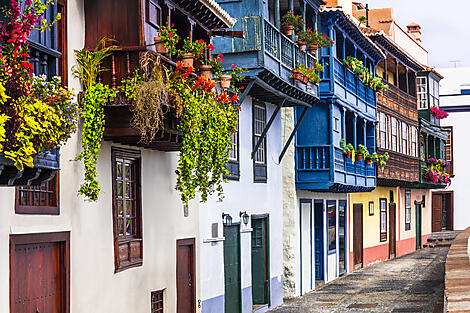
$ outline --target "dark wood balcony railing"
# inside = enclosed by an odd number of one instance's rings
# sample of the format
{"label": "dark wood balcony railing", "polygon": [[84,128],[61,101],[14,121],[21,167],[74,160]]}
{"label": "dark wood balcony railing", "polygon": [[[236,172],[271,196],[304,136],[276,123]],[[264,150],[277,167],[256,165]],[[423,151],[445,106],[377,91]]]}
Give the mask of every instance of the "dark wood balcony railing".
{"label": "dark wood balcony railing", "polygon": [[385,108],[390,110],[401,115],[417,121],[418,117],[417,104],[417,98],[401,90],[395,86],[389,83],[389,88],[387,92],[383,93],[377,93],[377,103],[379,107]]}
{"label": "dark wood balcony railing", "polygon": [[378,153],[381,154],[388,152],[390,157],[385,167],[383,172],[379,170],[377,171],[378,185],[388,185],[393,186],[400,185],[405,186],[409,185],[413,183],[418,183],[420,178],[419,167],[419,161],[417,157],[413,157],[409,156],[399,153],[391,151],[378,148]]}
{"label": "dark wood balcony railing", "polygon": [[[105,124],[104,139],[123,144],[134,146],[139,146],[151,149],[163,151],[179,151],[182,141],[182,133],[177,130],[178,123],[175,108],[167,104],[163,110],[165,113],[163,122],[163,126],[157,133],[153,141],[145,144],[141,143],[141,135],[139,131],[131,126],[131,122],[133,115],[131,108],[132,103],[124,95],[119,94],[115,101],[108,104],[105,108]],[[110,70],[103,73],[98,79],[99,82],[115,87],[119,85],[123,79],[130,77],[135,70],[139,67],[140,61],[144,53],[149,51],[159,58],[162,64],[170,70],[174,70],[177,66],[173,61],[164,56],[149,50],[145,47],[133,46],[135,47],[121,47],[113,52],[109,59],[104,62],[103,66]]]}

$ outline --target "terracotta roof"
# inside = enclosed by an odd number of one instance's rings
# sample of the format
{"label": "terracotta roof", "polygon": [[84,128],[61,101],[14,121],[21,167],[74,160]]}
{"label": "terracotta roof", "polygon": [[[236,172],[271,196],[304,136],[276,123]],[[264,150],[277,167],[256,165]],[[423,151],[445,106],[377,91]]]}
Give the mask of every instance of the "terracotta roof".
{"label": "terracotta roof", "polygon": [[437,72],[434,68],[427,66],[425,66],[425,71],[428,71],[433,73],[437,75],[439,78],[444,79],[444,76]]}
{"label": "terracotta roof", "polygon": [[221,20],[228,26],[226,27],[231,27],[235,24],[237,20],[236,19],[231,17],[228,12],[221,8],[219,4],[214,0],[198,0],[202,3],[209,9]]}
{"label": "terracotta roof", "polygon": [[416,26],[420,27],[420,25],[414,22],[413,22],[408,25],[406,26],[409,27],[416,27]]}

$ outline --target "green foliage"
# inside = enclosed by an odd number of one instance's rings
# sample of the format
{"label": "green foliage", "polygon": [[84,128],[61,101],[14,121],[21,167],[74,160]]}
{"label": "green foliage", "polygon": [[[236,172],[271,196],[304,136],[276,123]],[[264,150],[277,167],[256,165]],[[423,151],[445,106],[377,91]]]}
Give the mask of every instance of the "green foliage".
{"label": "green foliage", "polygon": [[300,15],[294,15],[293,11],[288,11],[281,19],[281,23],[282,27],[293,26],[296,31],[299,31],[305,24],[305,22]]}
{"label": "green foliage", "polygon": [[207,44],[202,39],[197,41],[191,41],[188,39],[184,39],[183,47],[182,48],[179,52],[180,55],[188,54],[192,54],[199,58],[205,53],[205,49],[207,48]]}
{"label": "green foliage", "polygon": [[72,67],[72,72],[75,77],[81,80],[83,89],[86,90],[92,86],[97,80],[98,76],[101,72],[107,71],[106,68],[101,67],[103,60],[111,55],[112,51],[116,49],[116,47],[109,45],[107,45],[114,41],[108,38],[104,38],[99,41],[94,50],[91,51],[85,48],[78,50],[74,50],[76,56],[77,64]]}
{"label": "green foliage", "polygon": [[176,55],[178,51],[176,48],[177,43],[178,43],[180,38],[178,34],[177,35],[177,30],[173,28],[165,26],[161,26],[159,30],[159,34],[162,41],[170,54]]}
{"label": "green foliage", "polygon": [[369,152],[366,146],[365,146],[361,144],[360,145],[359,143],[358,148],[356,152],[358,154],[368,155],[369,153]]}
{"label": "green foliage", "polygon": [[210,195],[216,191],[220,199],[223,197],[223,191],[222,184],[225,180],[224,175],[228,174],[226,167],[228,160],[228,149],[230,142],[230,137],[236,129],[238,117],[237,111],[238,107],[234,104],[238,97],[234,96],[229,98],[227,94],[223,93],[219,95],[214,90],[215,83],[200,77],[196,80],[188,75],[187,71],[179,65],[176,73],[168,73],[170,78],[169,89],[177,109],[179,121],[179,128],[183,133],[183,139],[177,171],[177,183],[176,188],[181,194],[181,200],[186,204],[196,197],[196,193],[200,191],[201,199],[204,203]]}
{"label": "green foliage", "polygon": [[367,22],[367,18],[364,16],[362,15],[358,17],[358,21],[360,22],[359,24],[359,28],[362,24],[366,24]]}
{"label": "green foliage", "polygon": [[346,144],[346,141],[343,137],[340,142],[340,146],[343,150],[343,154],[345,155],[349,155],[350,152],[351,154],[352,163],[354,164],[356,151],[354,147],[351,143]]}
{"label": "green foliage", "polygon": [[312,30],[311,28],[307,28],[309,29],[301,31],[298,34],[298,41],[306,42],[309,45],[314,45],[320,48],[324,48],[333,46],[334,44],[334,40],[323,33],[319,33],[318,30]]}
{"label": "green foliage", "polygon": [[98,175],[96,171],[96,163],[100,153],[101,142],[103,138],[105,120],[104,119],[104,107],[108,102],[113,101],[116,95],[115,91],[111,89],[106,85],[99,83],[91,85],[85,92],[83,100],[83,106],[82,115],[83,119],[82,142],[82,151],[75,160],[83,160],[85,168],[85,181],[79,189],[79,193],[87,197],[93,201],[97,201],[100,190],[100,186],[97,180]]}
{"label": "green foliage", "polygon": [[383,172],[388,160],[389,160],[389,155],[387,151],[385,154],[379,155],[378,153],[374,152],[372,155],[371,160],[376,163],[376,164],[380,169]]}
{"label": "green foliage", "polygon": [[343,65],[352,71],[366,86],[371,87],[376,91],[382,92],[382,93],[388,90],[388,85],[382,82],[381,78],[376,76],[372,73],[369,70],[361,61],[356,58],[349,56],[348,55],[344,61],[343,60]]}
{"label": "green foliage", "polygon": [[305,65],[299,64],[297,66],[293,71],[297,71],[301,73],[308,78],[310,83],[315,84],[319,83],[321,80],[319,74],[320,72],[324,71],[323,65],[319,64],[317,60],[315,60],[313,66],[311,67],[306,67]]}

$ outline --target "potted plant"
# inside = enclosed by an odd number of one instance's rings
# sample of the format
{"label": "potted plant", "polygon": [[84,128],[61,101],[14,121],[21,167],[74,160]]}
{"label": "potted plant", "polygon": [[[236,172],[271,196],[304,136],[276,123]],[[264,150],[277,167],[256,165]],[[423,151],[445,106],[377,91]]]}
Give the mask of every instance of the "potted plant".
{"label": "potted plant", "polygon": [[187,39],[184,39],[184,43],[182,47],[181,51],[179,51],[180,56],[183,66],[187,68],[188,67],[193,66],[195,57],[199,59],[201,59],[203,55],[204,56],[206,48],[207,48],[207,44],[201,39],[197,41],[191,41]]}
{"label": "potted plant", "polygon": [[301,16],[299,15],[294,15],[293,10],[289,11],[282,17],[281,22],[282,29],[285,35],[289,36],[292,35],[292,34],[294,30],[298,31],[302,28],[305,23]]}
{"label": "potted plant", "polygon": [[364,156],[366,164],[372,166],[373,162],[373,156],[369,153],[368,153]]}
{"label": "potted plant", "polygon": [[157,53],[167,54],[168,53],[173,54],[177,53],[176,45],[180,38],[175,29],[170,27],[165,26],[161,26],[159,30],[159,36],[155,37],[154,38]]}
{"label": "potted plant", "polygon": [[367,147],[361,144],[358,145],[357,154],[357,161],[362,161],[364,156],[365,155],[369,154]]}
{"label": "potted plant", "polygon": [[222,54],[218,54],[216,58],[212,59],[201,59],[200,62],[201,64],[198,69],[198,74],[202,77],[203,77],[207,79],[212,79],[212,75],[214,75],[218,78],[220,76],[222,71],[223,71],[223,67],[220,63],[224,62],[223,56]]}
{"label": "potted plant", "polygon": [[245,79],[245,75],[239,75],[246,72],[248,72],[247,69],[239,67],[233,64],[232,66],[232,70],[225,73],[219,76],[221,88],[226,89],[230,87],[235,87],[234,84],[242,81]]}
{"label": "potted plant", "polygon": [[303,81],[303,74],[297,69],[293,69],[292,71],[291,78],[295,79],[293,80]]}
{"label": "potted plant", "polygon": [[343,150],[343,154],[347,157],[345,158],[352,158],[354,164],[355,150],[352,144],[346,144],[346,140],[344,138],[340,140],[340,145]]}
{"label": "potted plant", "polygon": [[377,154],[379,153],[374,152],[372,155],[372,161],[376,163],[377,167],[383,172],[389,158],[389,156],[388,152],[382,155]]}

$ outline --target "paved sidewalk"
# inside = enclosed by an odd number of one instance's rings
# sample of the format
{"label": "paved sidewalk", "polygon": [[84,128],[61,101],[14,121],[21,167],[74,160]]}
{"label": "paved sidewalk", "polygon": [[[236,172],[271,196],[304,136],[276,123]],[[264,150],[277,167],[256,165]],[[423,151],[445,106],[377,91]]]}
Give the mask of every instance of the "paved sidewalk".
{"label": "paved sidewalk", "polygon": [[404,312],[408,313],[421,312],[442,312],[442,307],[444,284],[444,267],[448,247],[437,247],[432,249],[428,248],[420,250],[396,259],[372,265],[338,279],[312,292],[301,297],[286,301],[283,306],[271,311],[273,313],[309,312],[334,312],[338,313],[361,312]]}

